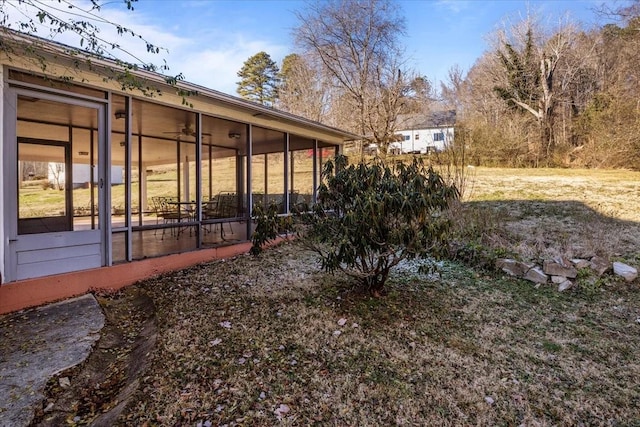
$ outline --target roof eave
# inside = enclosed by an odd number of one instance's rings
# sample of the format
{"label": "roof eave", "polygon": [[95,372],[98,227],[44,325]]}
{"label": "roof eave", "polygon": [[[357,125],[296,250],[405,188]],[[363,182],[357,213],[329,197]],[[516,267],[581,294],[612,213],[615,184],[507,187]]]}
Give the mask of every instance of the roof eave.
{"label": "roof eave", "polygon": [[[253,117],[264,116],[270,117],[276,120],[283,120],[315,129],[338,137],[345,141],[365,139],[362,136],[289,113],[281,111],[196,84],[184,81],[180,81],[173,85],[167,83],[167,76],[160,73],[141,69],[127,70],[138,77],[149,80],[166,88],[173,88],[198,95],[187,95],[191,96],[202,96],[235,107],[252,111]],[[9,33],[16,39],[20,39],[25,42],[35,44],[39,41],[43,43],[38,45],[38,49],[63,56],[67,59],[75,59],[68,53],[69,48],[76,51],[80,49],[32,35],[22,33],[3,26],[5,33]],[[116,69],[124,71],[125,67],[113,60],[84,51],[81,51],[91,56],[91,64],[98,67]]]}

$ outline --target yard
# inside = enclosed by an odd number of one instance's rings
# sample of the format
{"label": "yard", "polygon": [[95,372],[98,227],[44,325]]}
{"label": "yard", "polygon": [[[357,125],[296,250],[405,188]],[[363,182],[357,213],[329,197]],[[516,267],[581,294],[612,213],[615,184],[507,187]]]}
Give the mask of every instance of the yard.
{"label": "yard", "polygon": [[[268,250],[259,257],[244,256],[209,263],[140,283],[134,291],[147,293],[155,307],[155,347],[147,353],[148,365],[138,377],[139,387],[118,421],[123,425],[499,425],[640,425],[640,279],[628,283],[609,274],[595,280],[580,275],[573,289],[560,293],[551,285],[539,286],[491,271],[474,269],[457,262],[406,262],[389,278],[389,295],[377,299],[355,292],[351,281],[319,272],[317,258],[292,242]],[[513,170],[477,168],[469,171],[467,205],[458,218],[469,228],[470,248],[484,248],[534,260],[562,254],[573,258],[599,255],[640,267],[640,173],[621,171]],[[117,400],[99,384],[92,384],[101,400],[84,397],[71,406],[66,419],[81,423],[115,406]],[[122,364],[131,349],[124,348],[109,366],[116,376],[108,384],[122,384],[129,380]],[[130,332],[129,343],[143,326],[130,314],[118,323]],[[126,296],[100,297],[108,311]],[[49,399],[56,399],[54,386]],[[39,421],[46,424],[46,413]]]}

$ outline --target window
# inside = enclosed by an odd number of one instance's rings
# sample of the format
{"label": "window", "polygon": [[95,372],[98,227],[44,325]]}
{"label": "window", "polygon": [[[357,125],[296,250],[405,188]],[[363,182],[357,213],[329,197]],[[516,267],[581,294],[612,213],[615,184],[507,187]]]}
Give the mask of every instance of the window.
{"label": "window", "polygon": [[410,135],[404,135],[404,139],[405,141],[409,141],[410,139]]}
{"label": "window", "polygon": [[419,134],[415,134],[415,140],[419,140],[419,136],[421,136]]}
{"label": "window", "polygon": [[434,133],[433,136],[433,140],[434,142],[439,141],[444,141],[444,133],[442,132],[438,132],[440,133]]}

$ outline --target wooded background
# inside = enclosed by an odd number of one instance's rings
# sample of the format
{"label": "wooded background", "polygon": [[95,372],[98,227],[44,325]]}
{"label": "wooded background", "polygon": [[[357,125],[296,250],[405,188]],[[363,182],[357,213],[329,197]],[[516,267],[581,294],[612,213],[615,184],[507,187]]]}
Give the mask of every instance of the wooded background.
{"label": "wooded background", "polygon": [[428,114],[433,111],[457,110],[456,143],[458,150],[464,148],[466,161],[473,165],[532,167],[640,168],[640,0],[635,0],[617,8],[604,4],[597,11],[605,25],[588,28],[570,19],[537,15],[532,12],[515,22],[506,20],[498,31],[487,36],[487,49],[468,71],[453,65],[446,81],[437,88],[424,76],[407,65],[401,39],[404,18],[396,3],[382,0],[338,1],[312,3],[298,15],[299,25],[293,32],[298,50],[284,59],[281,69],[271,70],[276,86],[272,99],[274,107],[366,136],[365,145],[374,143],[384,151],[402,128],[400,117]]}

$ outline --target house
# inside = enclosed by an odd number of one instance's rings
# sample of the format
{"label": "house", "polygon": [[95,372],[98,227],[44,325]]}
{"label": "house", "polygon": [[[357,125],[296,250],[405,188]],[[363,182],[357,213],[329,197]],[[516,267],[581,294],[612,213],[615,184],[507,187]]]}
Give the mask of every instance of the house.
{"label": "house", "polygon": [[[86,164],[74,164],[72,170],[72,178],[73,188],[85,187],[98,182],[97,174],[97,170],[93,169],[93,173],[90,165]],[[64,186],[66,178],[65,167],[64,163],[47,163],[49,186],[60,187]],[[124,178],[123,173],[125,169],[121,166],[111,166],[111,185],[119,185],[124,183]]]}
{"label": "house", "polygon": [[[161,89],[162,96],[151,97],[124,89],[115,79],[105,78],[117,64],[102,58],[93,58],[90,70],[70,54],[65,46],[5,30],[3,42],[29,43],[46,65],[47,75],[37,63],[24,56],[0,53],[1,130],[2,160],[0,211],[0,314],[84,293],[92,289],[116,289],[157,273],[247,251],[252,230],[251,213],[255,203],[277,202],[282,215],[301,202],[314,203],[325,158],[341,151],[344,142],[360,136],[187,82],[168,85],[162,75],[146,71],[133,71],[133,76]],[[50,179],[57,179],[60,188],[51,187]],[[183,93],[191,93],[185,106]],[[45,165],[56,165],[52,173]]]}
{"label": "house", "polygon": [[405,154],[409,153],[420,154],[443,151],[449,145],[454,141],[454,128],[456,120],[456,111],[454,110],[432,112],[426,115],[402,115],[398,117],[396,135],[397,133],[398,141],[390,143],[389,148],[389,153],[400,154]]}

